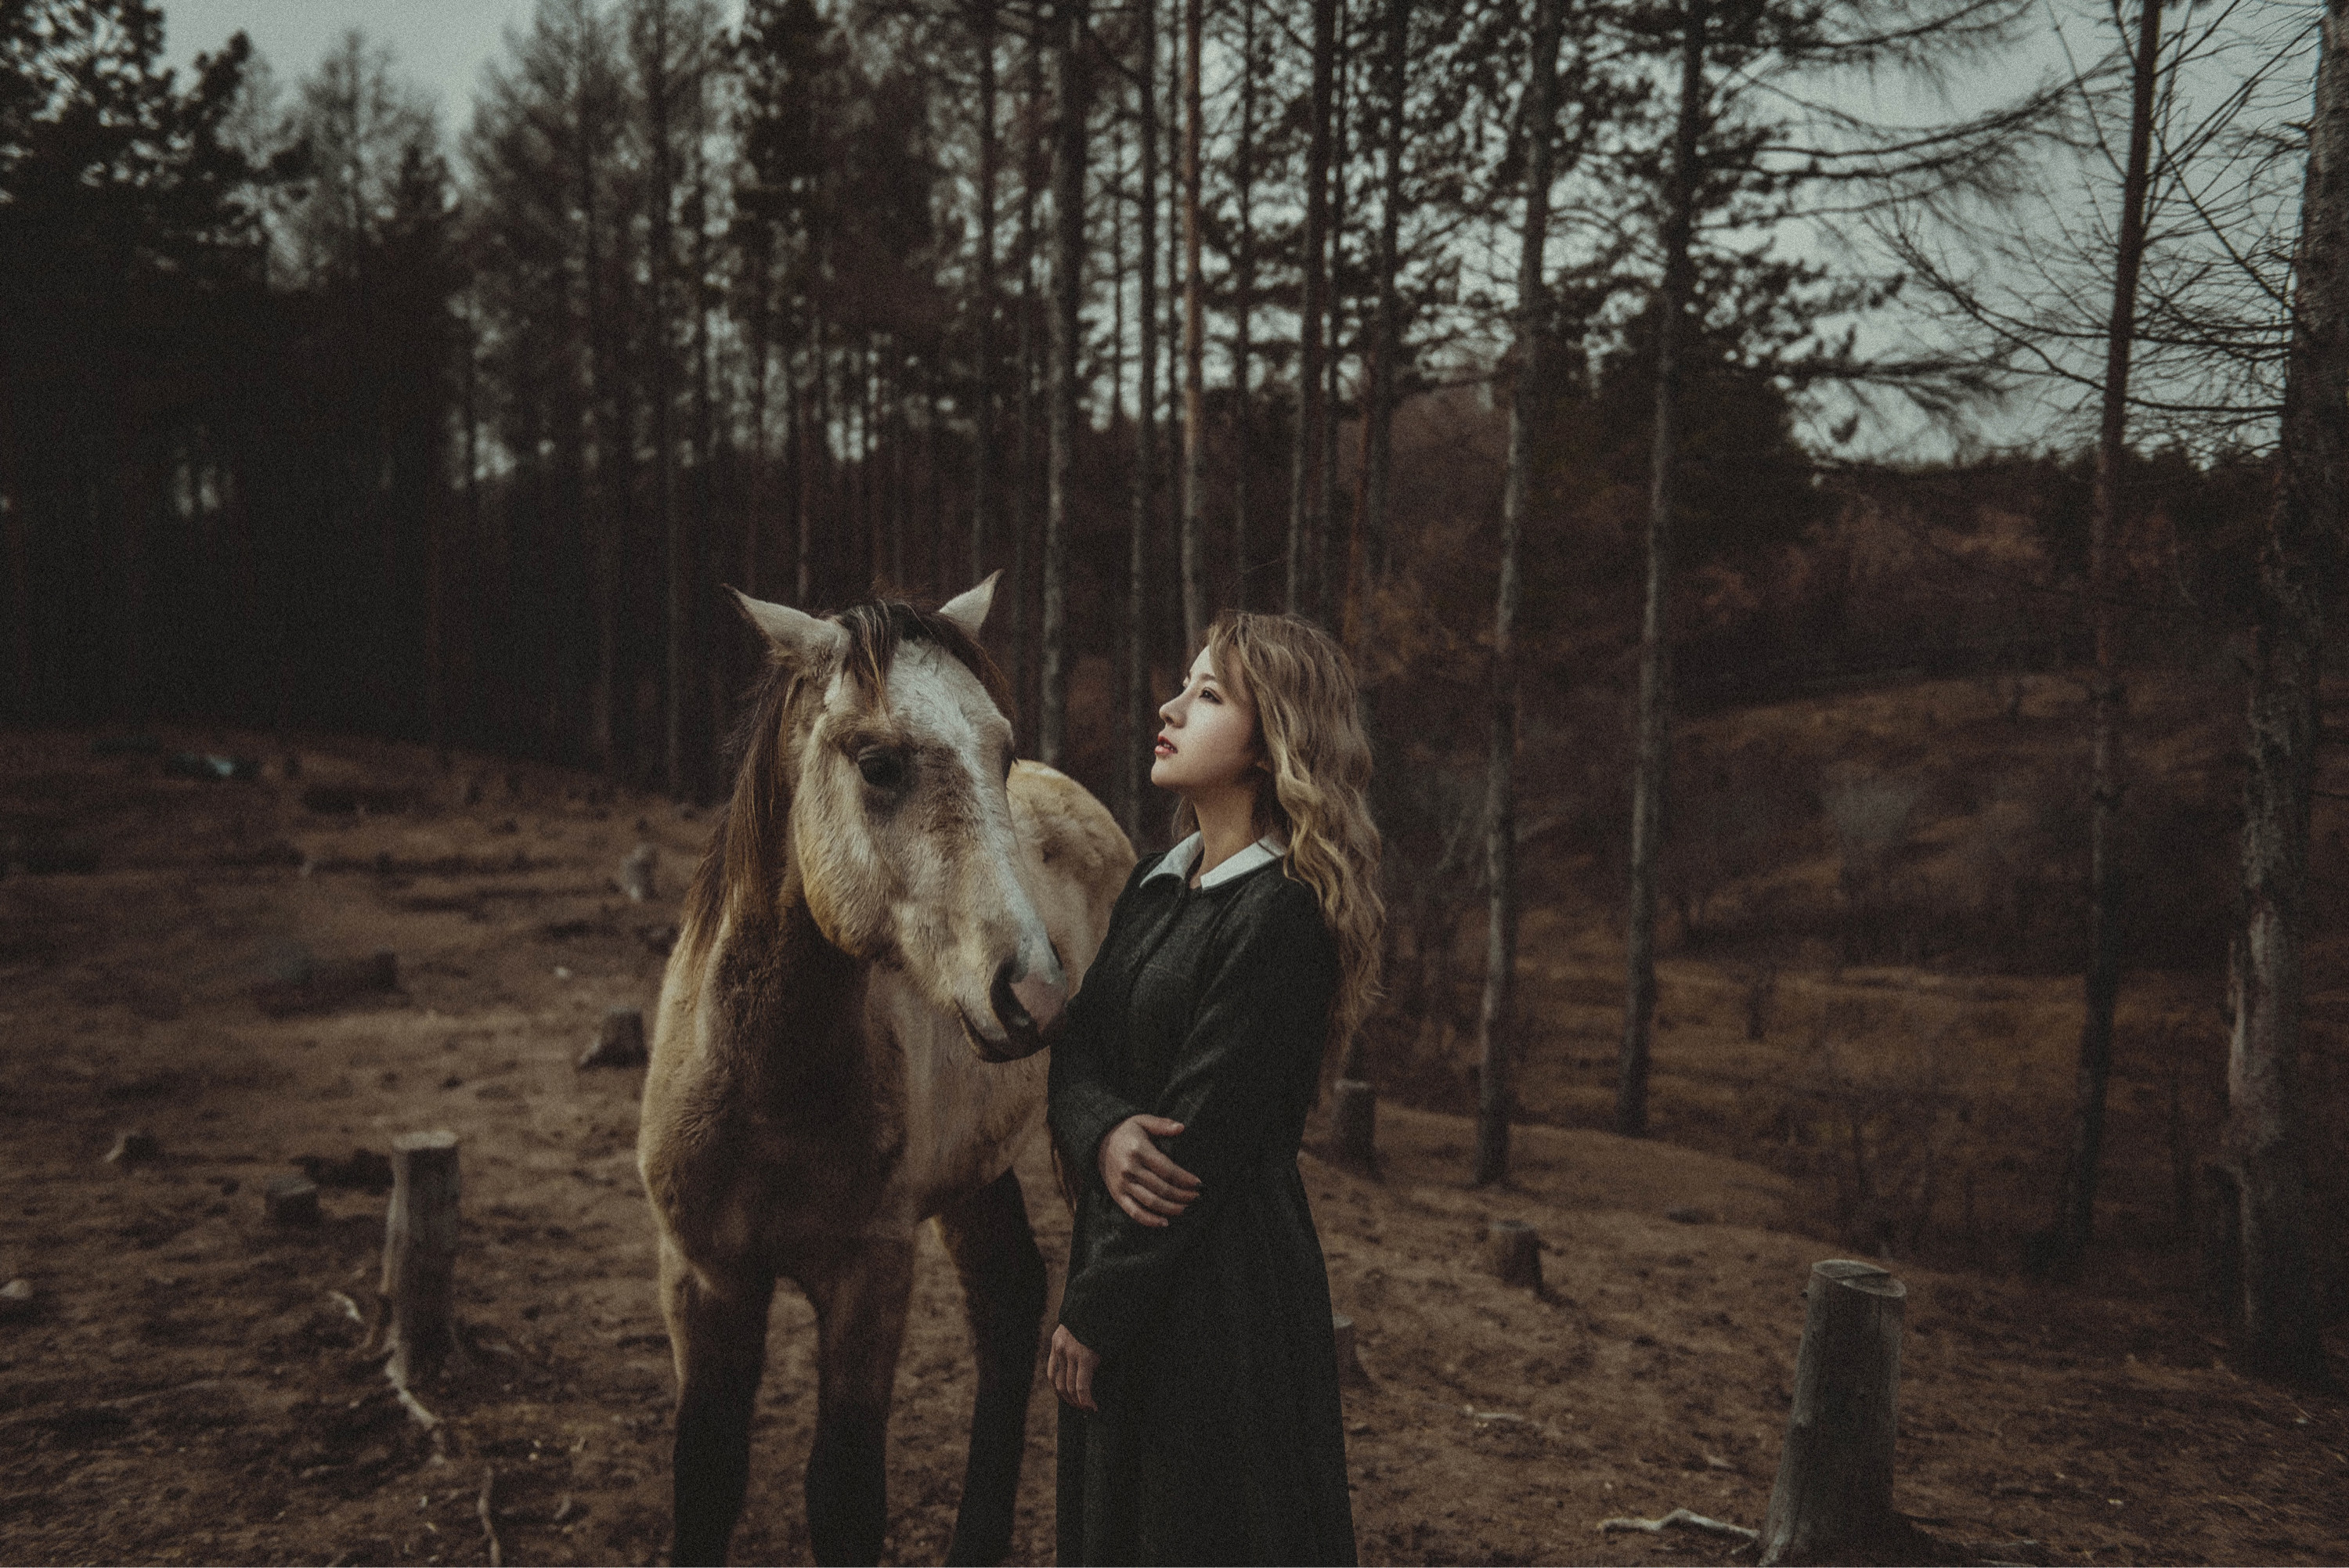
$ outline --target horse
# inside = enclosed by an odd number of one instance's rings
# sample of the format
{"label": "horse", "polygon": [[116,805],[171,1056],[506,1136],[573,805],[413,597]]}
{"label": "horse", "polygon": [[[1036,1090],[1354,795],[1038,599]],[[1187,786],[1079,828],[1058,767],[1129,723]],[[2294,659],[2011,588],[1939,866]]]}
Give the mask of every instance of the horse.
{"label": "horse", "polygon": [[810,1541],[818,1562],[876,1562],[886,1528],[885,1451],[892,1385],[906,1318],[918,1224],[935,1220],[962,1283],[978,1361],[978,1393],[949,1563],[997,1563],[1009,1549],[1048,1279],[1011,1161],[1041,1118],[1047,1044],[1065,1002],[1100,944],[1134,851],[1101,802],[1060,772],[1016,758],[999,673],[977,645],[995,577],[931,611],[873,601],[823,618],[735,594],[769,648],[764,670],[747,706],[734,789],[693,881],[665,975],[642,1104],[638,1165],[657,1230],[660,1293],[678,1378],[673,1457],[673,1563],[720,1563],[746,1497],[750,1424],[776,1281],[794,1282],[817,1315],[818,1416],[804,1481]]}

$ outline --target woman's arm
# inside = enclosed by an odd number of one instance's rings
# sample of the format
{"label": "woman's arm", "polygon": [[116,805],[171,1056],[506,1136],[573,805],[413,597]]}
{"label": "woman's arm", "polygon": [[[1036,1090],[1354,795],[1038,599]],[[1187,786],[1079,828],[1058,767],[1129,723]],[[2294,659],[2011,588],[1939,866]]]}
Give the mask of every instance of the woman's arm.
{"label": "woman's arm", "polygon": [[1105,1016],[1108,986],[1093,983],[1107,959],[1112,958],[1130,924],[1133,896],[1153,860],[1137,863],[1113,908],[1109,928],[1082,984],[1064,1012],[1061,1027],[1051,1049],[1048,1084],[1048,1120],[1068,1171],[1080,1184],[1090,1178],[1102,1138],[1119,1123],[1144,1109],[1129,1102],[1114,1087],[1108,1054],[1113,1020]]}
{"label": "woman's arm", "polygon": [[1123,1218],[1067,1284],[1060,1320],[1083,1346],[1102,1356],[1116,1355],[1164,1295],[1174,1271],[1226,1199],[1239,1189],[1277,1129],[1291,1121],[1314,1090],[1338,976],[1338,954],[1309,889],[1282,880],[1258,925],[1240,934],[1209,976],[1158,1112],[1184,1124],[1185,1131],[1166,1141],[1164,1152],[1200,1179],[1201,1197],[1165,1226],[1151,1226]]}

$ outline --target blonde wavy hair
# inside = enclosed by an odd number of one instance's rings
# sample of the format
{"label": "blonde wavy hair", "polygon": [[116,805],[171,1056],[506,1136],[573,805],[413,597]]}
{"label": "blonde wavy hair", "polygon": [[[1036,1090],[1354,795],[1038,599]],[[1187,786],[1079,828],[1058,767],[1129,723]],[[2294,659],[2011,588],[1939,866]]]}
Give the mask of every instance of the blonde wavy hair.
{"label": "blonde wavy hair", "polygon": [[[1312,623],[1290,614],[1226,612],[1209,627],[1206,647],[1219,680],[1242,687],[1251,701],[1271,788],[1258,789],[1256,821],[1260,833],[1277,830],[1288,840],[1287,874],[1313,890],[1325,922],[1338,941],[1340,972],[1327,1045],[1340,1047],[1369,1015],[1378,997],[1384,908],[1378,884],[1381,841],[1365,799],[1373,763],[1350,662],[1339,644]],[[1195,828],[1195,816],[1186,800],[1175,813],[1177,837]]]}

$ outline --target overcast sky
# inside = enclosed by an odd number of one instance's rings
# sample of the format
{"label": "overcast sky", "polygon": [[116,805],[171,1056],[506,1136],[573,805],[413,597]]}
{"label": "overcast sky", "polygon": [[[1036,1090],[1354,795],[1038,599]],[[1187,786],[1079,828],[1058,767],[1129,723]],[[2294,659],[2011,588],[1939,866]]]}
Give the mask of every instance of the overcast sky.
{"label": "overcast sky", "polygon": [[[281,88],[291,91],[354,26],[392,51],[395,70],[432,99],[447,145],[453,149],[468,125],[484,65],[503,54],[505,33],[526,26],[536,0],[163,0],[168,61],[185,69],[200,53],[218,50],[236,30],[245,31],[266,59]],[[2013,91],[2026,79],[2059,64],[2063,54],[2052,31],[2008,60],[2006,69],[1967,80],[1956,97],[1993,98]],[[2069,16],[2085,59],[2108,44],[2102,19],[2083,5],[2051,5],[2051,16]],[[2252,13],[2266,13],[2279,37],[2306,25],[2313,0],[2256,0]],[[2044,405],[1984,420],[2000,440],[2048,418]],[[1868,87],[1857,83],[1837,96],[1850,110],[1901,116],[1898,106],[1876,102]],[[1916,431],[1912,422],[1896,418],[1877,434],[1877,443],[1902,447]],[[1912,324],[1879,317],[1867,324],[1871,342],[1887,341]],[[1779,236],[1780,247],[1804,254],[1816,252],[1815,238],[1791,228]],[[2081,394],[2051,387],[2056,405],[2077,405]],[[1926,120],[1954,107],[1979,108],[1967,101],[1959,106],[1920,105]],[[739,0],[721,5],[728,16],[739,13]]]}
{"label": "overcast sky", "polygon": [[465,129],[481,66],[502,51],[504,28],[527,23],[533,0],[162,0],[168,59],[184,70],[199,54],[216,51],[239,29],[248,34],[282,85],[289,88],[312,73],[325,55],[354,26],[393,50],[396,68],[435,99],[442,129],[452,136]]}

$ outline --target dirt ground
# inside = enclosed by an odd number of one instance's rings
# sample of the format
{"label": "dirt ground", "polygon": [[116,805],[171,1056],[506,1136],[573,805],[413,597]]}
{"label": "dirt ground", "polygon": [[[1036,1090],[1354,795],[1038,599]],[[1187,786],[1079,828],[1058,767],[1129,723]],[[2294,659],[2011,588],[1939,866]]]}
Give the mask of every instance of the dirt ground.
{"label": "dirt ground", "polygon": [[[653,1563],[665,1545],[668,1367],[633,1152],[639,1072],[575,1067],[605,1008],[650,1005],[676,904],[708,817],[556,771],[351,740],[303,739],[294,754],[254,735],[162,731],[157,751],[95,752],[89,733],[0,733],[0,1266],[31,1283],[34,1306],[0,1326],[0,1555],[9,1563],[482,1563],[494,1532],[505,1562]],[[1803,1231],[1816,1211],[1780,1170],[1686,1146],[1556,1126],[1520,1129],[1516,1178],[1499,1191],[1464,1186],[1470,1129],[1460,1119],[1382,1105],[1379,1181],[1304,1157],[1339,1307],[1357,1320],[1367,1379],[1346,1394],[1358,1533],[1365,1563],[1723,1561],[1716,1538],[1601,1532],[1603,1520],[1686,1508],[1758,1525],[1783,1439],[1807,1267],[1847,1248]],[[2232,1376],[2174,1291],[2129,1281],[2050,1287],[2003,1271],[1942,1272],[1899,1264],[1909,1298],[1896,1503],[1937,1532],[2013,1563],[2349,1563],[2349,1400],[2289,1395]],[[266,1222],[261,1191],[305,1154],[336,1160],[430,1127],[461,1136],[465,1224],[459,1292],[471,1366],[427,1395],[451,1435],[438,1456],[357,1348],[381,1260],[384,1196],[330,1185],[314,1228]],[[972,1377],[956,1284],[936,1240],[926,1237],[892,1432],[888,1562],[937,1561],[952,1526]],[[799,1478],[812,1420],[809,1310],[781,1295],[737,1561],[806,1560]],[[1052,1401],[1039,1381],[1015,1553],[1050,1558]],[[1483,1226],[1522,1218],[1543,1237],[1544,1292],[1507,1288],[1478,1267]],[[1020,1167],[1056,1271],[1068,1230],[1037,1147]],[[179,750],[258,758],[258,776],[214,780],[169,775]],[[656,896],[632,903],[613,881],[638,841],[657,847]],[[1704,1120],[1660,1080],[1659,1128]],[[394,990],[356,989],[381,950],[397,955]],[[104,1158],[130,1129],[155,1139],[150,1160]],[[1785,1068],[1754,1047],[1746,1093]]]}

